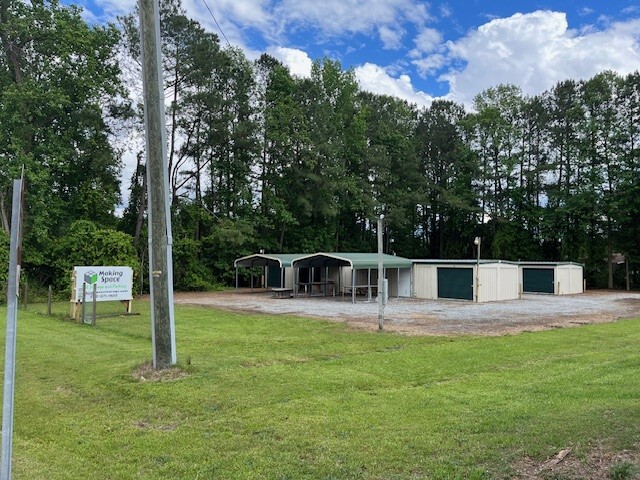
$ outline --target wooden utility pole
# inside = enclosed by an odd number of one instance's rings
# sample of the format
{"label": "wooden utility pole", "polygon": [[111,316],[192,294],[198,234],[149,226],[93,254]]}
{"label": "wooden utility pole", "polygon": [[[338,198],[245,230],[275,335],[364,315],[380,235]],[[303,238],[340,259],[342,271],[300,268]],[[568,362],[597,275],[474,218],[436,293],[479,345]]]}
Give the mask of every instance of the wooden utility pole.
{"label": "wooden utility pole", "polygon": [[152,338],[153,348],[153,367],[159,369],[176,364],[175,330],[174,321],[172,255],[172,241],[166,145],[164,94],[162,82],[162,75],[159,4],[157,0],[139,0],[140,29],[146,139],[146,158],[149,237],[149,279],[151,299]]}

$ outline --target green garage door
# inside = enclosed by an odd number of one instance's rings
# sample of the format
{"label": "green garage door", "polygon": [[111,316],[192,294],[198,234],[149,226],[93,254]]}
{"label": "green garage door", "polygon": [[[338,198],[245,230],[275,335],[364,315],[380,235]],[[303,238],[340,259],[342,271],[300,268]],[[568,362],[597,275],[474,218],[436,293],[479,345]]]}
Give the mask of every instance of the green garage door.
{"label": "green garage door", "polygon": [[440,267],[437,269],[438,283],[438,298],[445,298],[473,300],[473,268],[446,268]]}
{"label": "green garage door", "polygon": [[523,291],[526,293],[547,293],[554,294],[554,270],[549,268],[544,269],[542,268],[523,268]]}

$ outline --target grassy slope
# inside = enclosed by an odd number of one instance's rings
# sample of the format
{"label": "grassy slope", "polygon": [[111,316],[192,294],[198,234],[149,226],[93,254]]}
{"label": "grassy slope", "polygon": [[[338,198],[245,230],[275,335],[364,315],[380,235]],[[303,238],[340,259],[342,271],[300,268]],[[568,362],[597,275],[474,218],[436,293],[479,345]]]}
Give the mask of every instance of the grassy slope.
{"label": "grassy slope", "polygon": [[33,310],[20,313],[14,440],[14,479],[138,478],[162,479],[351,479],[475,478],[509,476],[509,466],[525,455],[543,459],[570,445],[579,454],[598,441],[613,449],[633,448],[640,440],[639,320],[498,338],[415,338],[348,330],[343,325],[307,319],[225,313],[193,307],[176,309],[179,360],[189,370],[189,377],[169,382],[137,382],[130,373],[151,356],[149,315],[99,320],[96,329],[46,317]]}

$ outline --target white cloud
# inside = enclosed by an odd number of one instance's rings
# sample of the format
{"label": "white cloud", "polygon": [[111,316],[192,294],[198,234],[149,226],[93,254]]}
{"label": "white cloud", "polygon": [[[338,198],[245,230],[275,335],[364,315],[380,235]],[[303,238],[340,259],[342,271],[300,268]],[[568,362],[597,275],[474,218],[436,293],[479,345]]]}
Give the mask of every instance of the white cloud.
{"label": "white cloud", "polygon": [[450,83],[449,99],[468,103],[478,93],[487,88],[502,83],[512,83],[519,86],[525,94],[536,94],[548,89],[558,82],[567,79],[587,79],[604,70],[609,69],[625,74],[634,71],[640,63],[640,54],[637,38],[640,27],[640,20],[615,23],[603,31],[584,31],[580,33],[570,30],[564,13],[547,11],[538,11],[528,14],[517,14],[507,18],[493,20],[460,40],[447,43],[449,61],[463,61],[467,65],[442,77]]}
{"label": "white cloud", "polygon": [[[242,29],[237,26],[244,28],[250,27],[267,30],[273,19],[270,13],[270,0],[203,0],[183,0],[182,4],[184,8],[190,16],[201,23],[206,24],[210,23],[215,24],[212,17],[215,17],[218,22],[227,36],[231,35],[236,36],[235,30]],[[102,0],[105,1],[119,1],[117,0]],[[131,1],[129,0],[118,0],[121,1]],[[212,29],[218,33],[217,29]]]}
{"label": "white cloud", "polygon": [[[136,0],[97,0],[96,5],[103,9],[104,15],[107,20],[112,20],[117,16],[122,16],[134,12],[137,2]],[[87,0],[87,4],[91,5],[90,0]]]}
{"label": "white cloud", "polygon": [[410,54],[412,56],[418,56],[419,54],[433,52],[442,43],[443,37],[440,32],[432,28],[424,28],[417,36],[414,40],[416,47]]}
{"label": "white cloud", "polygon": [[292,75],[307,78],[311,76],[312,61],[306,52],[298,49],[283,47],[270,47],[267,52],[288,67]]}
{"label": "white cloud", "polygon": [[274,17],[279,19],[279,28],[281,32],[291,29],[310,27],[317,29],[327,36],[341,35],[345,33],[369,33],[373,30],[383,26],[391,28],[407,21],[419,25],[423,24],[429,17],[426,6],[410,0],[283,0],[274,9]]}
{"label": "white cloud", "polygon": [[438,70],[446,65],[447,59],[445,55],[437,53],[437,54],[430,55],[424,58],[413,60],[411,63],[416,66],[420,75],[423,77],[434,73]]}
{"label": "white cloud", "polygon": [[451,17],[453,12],[452,12],[451,8],[448,4],[444,3],[439,6],[439,8],[440,16],[443,18],[447,18]]}
{"label": "white cloud", "polygon": [[371,63],[365,63],[364,65],[356,67],[354,70],[355,75],[362,89],[374,93],[398,97],[406,100],[419,106],[428,106],[433,102],[433,97],[423,92],[416,90],[411,81],[410,77],[405,74],[401,75],[397,78],[392,77],[386,70],[379,66]]}
{"label": "white cloud", "polygon": [[400,49],[403,45],[402,42],[402,38],[404,34],[404,30],[397,28],[392,28],[383,25],[378,28],[378,32],[381,40],[385,49],[392,50]]}

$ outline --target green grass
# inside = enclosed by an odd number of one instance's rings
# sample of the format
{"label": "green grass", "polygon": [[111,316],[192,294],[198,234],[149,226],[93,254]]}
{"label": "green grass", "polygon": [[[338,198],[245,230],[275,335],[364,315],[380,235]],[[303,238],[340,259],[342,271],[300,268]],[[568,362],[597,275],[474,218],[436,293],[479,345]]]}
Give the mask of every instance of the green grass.
{"label": "green grass", "polygon": [[[15,479],[349,479],[510,478],[511,466],[526,456],[542,460],[571,445],[578,456],[592,445],[605,443],[611,450],[634,449],[640,440],[640,320],[495,338],[423,338],[355,331],[336,323],[289,317],[225,313],[197,307],[176,309],[178,358],[188,376],[170,382],[135,381],[131,371],[151,358],[149,315],[143,302],[134,306],[143,310],[141,316],[99,319],[95,328],[43,315],[41,305],[20,310],[13,460]],[[68,304],[56,304],[56,313],[67,313]]]}

